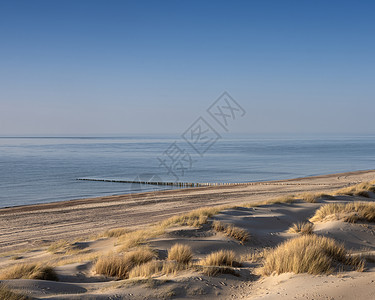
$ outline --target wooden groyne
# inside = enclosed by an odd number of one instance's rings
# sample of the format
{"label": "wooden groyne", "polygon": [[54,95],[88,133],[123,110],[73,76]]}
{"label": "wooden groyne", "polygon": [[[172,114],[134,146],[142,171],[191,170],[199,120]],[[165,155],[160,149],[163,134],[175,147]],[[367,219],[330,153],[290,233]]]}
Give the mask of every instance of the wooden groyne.
{"label": "wooden groyne", "polygon": [[121,183],[138,184],[159,185],[171,186],[188,187],[197,187],[212,186],[233,185],[237,185],[244,184],[246,183],[202,183],[180,182],[175,182],[153,181],[141,181],[121,180],[103,179],[85,178],[79,178],[76,180],[89,181],[111,182]]}
{"label": "wooden groyne", "polygon": [[117,183],[141,184],[156,185],[170,186],[187,187],[195,187],[218,186],[224,186],[253,185],[291,185],[289,186],[298,185],[296,186],[305,185],[310,185],[325,186],[328,184],[320,183],[305,183],[283,182],[253,182],[231,183],[201,183],[181,182],[177,182],[155,181],[143,181],[121,180],[104,179],[86,178],[77,178],[77,180],[86,181],[114,182]]}

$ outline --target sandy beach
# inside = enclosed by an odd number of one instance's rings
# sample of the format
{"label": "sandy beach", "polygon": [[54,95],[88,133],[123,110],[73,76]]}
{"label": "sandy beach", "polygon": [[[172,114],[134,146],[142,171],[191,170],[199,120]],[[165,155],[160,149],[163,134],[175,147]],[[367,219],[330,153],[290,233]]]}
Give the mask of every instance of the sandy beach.
{"label": "sandy beach", "polygon": [[284,195],[306,192],[327,192],[375,178],[375,171],[371,170],[285,180],[253,183],[236,186],[203,187],[128,195],[101,197],[97,198],[67,201],[36,205],[7,208],[0,209],[0,253],[21,248],[38,246],[62,239],[72,239],[99,233],[112,228],[123,227],[134,229],[166,218],[174,215],[187,212],[200,207],[229,204],[240,204],[244,202],[260,201]]}
{"label": "sandy beach", "polygon": [[[367,299],[375,297],[375,259],[374,223],[357,219],[350,221],[335,214],[320,219],[316,216],[323,206],[357,202],[373,204],[374,194],[373,185],[367,184],[369,191],[356,188],[375,180],[375,170],[370,170],[285,180],[213,187],[205,187],[106,197],[0,209],[1,243],[0,271],[1,281],[8,289],[36,299],[195,299],[203,297],[207,299],[350,299],[356,298]],[[327,238],[336,241],[345,248],[345,260],[337,264],[330,260],[330,270],[309,273],[303,272],[264,272],[267,264],[267,252],[297,237],[309,239]],[[110,265],[115,266],[117,257],[139,254],[139,250],[151,256],[122,275],[107,274],[108,270],[100,267],[100,263],[105,264],[107,259],[115,259]],[[171,258],[172,249],[176,244],[186,246],[191,253],[188,264],[182,266]],[[41,264],[51,268],[54,277],[43,280],[35,275],[20,274],[19,268],[35,268]],[[208,257],[219,250],[233,254],[230,266],[211,264]],[[308,237],[290,229],[301,221],[311,225]],[[353,189],[357,192],[335,193],[342,188]]]}

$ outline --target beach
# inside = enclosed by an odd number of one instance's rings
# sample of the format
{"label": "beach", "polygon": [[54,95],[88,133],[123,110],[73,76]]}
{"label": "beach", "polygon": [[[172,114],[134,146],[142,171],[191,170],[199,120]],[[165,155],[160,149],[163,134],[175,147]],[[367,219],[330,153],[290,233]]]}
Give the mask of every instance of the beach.
{"label": "beach", "polygon": [[306,192],[327,192],[361,182],[370,180],[375,177],[375,170],[334,174],[296,179],[251,183],[236,186],[232,185],[213,187],[204,187],[126,195],[104,197],[58,202],[46,204],[4,208],[0,209],[0,227],[2,234],[0,238],[0,251],[4,252],[25,247],[35,247],[61,239],[71,239],[96,234],[115,227],[123,227],[134,229],[159,221],[174,215],[187,212],[200,207],[229,204],[233,205],[240,204],[244,202],[259,201],[284,195]]}
{"label": "beach", "polygon": [[[126,299],[196,299],[204,294],[205,299],[291,299],[291,294],[296,299],[351,299],[356,295],[360,298],[369,299],[375,295],[373,284],[375,277],[373,223],[354,219],[350,222],[336,214],[330,215],[326,218],[318,217],[320,208],[329,205],[345,205],[355,202],[373,205],[374,187],[375,170],[369,170],[292,179],[210,187],[202,187],[96,198],[5,208],[0,209],[1,230],[0,245],[0,282],[16,293],[40,299]],[[294,239],[318,240],[326,238],[337,241],[347,257],[340,265],[332,264],[329,268],[315,271],[277,272],[266,271],[267,261],[267,252]],[[138,260],[145,259],[121,274],[107,273],[109,268],[100,266],[115,258],[108,265],[116,269],[117,259],[131,257]],[[171,254],[175,245],[187,247],[189,264],[180,264]],[[219,251],[234,256],[228,266],[210,262],[208,257]],[[299,229],[290,229],[302,222],[310,227],[308,235],[299,234]]]}

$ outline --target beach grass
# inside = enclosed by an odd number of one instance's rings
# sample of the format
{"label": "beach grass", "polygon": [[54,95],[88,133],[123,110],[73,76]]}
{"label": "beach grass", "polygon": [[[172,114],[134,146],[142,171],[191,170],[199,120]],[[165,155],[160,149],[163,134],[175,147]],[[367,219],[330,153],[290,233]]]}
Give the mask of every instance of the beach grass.
{"label": "beach grass", "polygon": [[330,274],[334,271],[335,263],[339,263],[353,266],[358,270],[363,270],[364,265],[363,260],[353,258],[348,256],[348,253],[344,246],[332,239],[315,235],[305,235],[288,240],[266,254],[264,261],[263,266],[260,270],[260,274],[268,276],[272,274],[278,274],[291,272],[295,273],[324,274]]}
{"label": "beach grass", "polygon": [[155,253],[151,249],[147,248],[140,248],[121,255],[113,253],[112,254],[103,256],[98,259],[94,267],[96,273],[111,277],[116,277],[122,279],[128,278],[129,273],[135,266],[143,264],[150,261],[155,257]]}
{"label": "beach grass", "polygon": [[32,299],[27,296],[19,293],[14,292],[6,286],[4,284],[0,284],[0,299],[7,300],[30,300]]}
{"label": "beach grass", "polygon": [[0,279],[31,279],[48,280],[57,281],[58,277],[52,267],[41,263],[35,264],[37,263],[31,263],[27,264],[17,264],[9,267],[2,271],[0,275]]}
{"label": "beach grass", "polygon": [[352,196],[356,195],[365,197],[369,197],[369,193],[367,192],[375,192],[375,181],[368,181],[370,182],[365,182],[357,184],[353,186],[351,186],[337,190],[334,194],[337,195],[347,195]]}
{"label": "beach grass", "polygon": [[307,234],[313,234],[314,224],[309,222],[296,222],[298,223],[294,223],[289,229],[288,232],[292,233]]}
{"label": "beach grass", "polygon": [[226,224],[222,222],[218,221],[213,221],[212,226],[212,227],[215,231],[224,233],[224,234],[241,242],[242,243],[246,242],[250,237],[249,233],[244,229],[239,227],[237,227],[231,224]]}
{"label": "beach grass", "polygon": [[205,266],[229,266],[231,267],[237,264],[238,266],[239,262],[238,264],[235,259],[235,255],[234,251],[230,250],[218,250],[220,251],[213,252],[209,254],[199,262],[200,265]]}
{"label": "beach grass", "polygon": [[354,223],[354,222],[361,221],[375,222],[375,202],[351,202],[346,204],[338,203],[333,203],[327,204],[321,207],[317,210],[315,214],[310,220],[312,222],[321,222],[327,220],[341,220]]}
{"label": "beach grass", "polygon": [[188,264],[191,260],[193,258],[193,254],[190,246],[176,243],[178,244],[173,245],[169,251],[168,252],[168,260],[172,260],[182,264]]}

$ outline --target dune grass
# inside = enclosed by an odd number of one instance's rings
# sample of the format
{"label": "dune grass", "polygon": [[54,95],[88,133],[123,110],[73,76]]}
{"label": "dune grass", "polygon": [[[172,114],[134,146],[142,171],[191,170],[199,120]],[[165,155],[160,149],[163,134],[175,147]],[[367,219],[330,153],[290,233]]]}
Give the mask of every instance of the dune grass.
{"label": "dune grass", "polygon": [[202,268],[196,271],[199,271],[205,275],[208,276],[212,277],[217,276],[223,274],[229,274],[238,277],[240,276],[238,272],[234,269],[232,267],[220,266],[202,266]]}
{"label": "dune grass", "polygon": [[335,197],[325,193],[312,193],[306,192],[308,193],[303,193],[299,195],[298,194],[298,198],[301,198],[302,201],[310,203],[315,203],[322,199],[331,200]]}
{"label": "dune grass", "polygon": [[135,266],[129,273],[129,278],[136,278],[138,277],[149,278],[156,274],[161,273],[161,272],[163,268],[163,262],[161,261],[149,261],[149,262],[139,265]]}
{"label": "dune grass", "polygon": [[174,261],[157,261],[153,260],[144,264],[138,265],[133,268],[129,273],[129,277],[130,279],[139,277],[144,278],[150,278],[153,276],[172,275],[176,275],[178,272],[192,268],[195,266],[191,264],[184,264],[178,263]]}
{"label": "dune grass", "polygon": [[149,227],[145,229],[142,229],[125,233],[121,235],[118,239],[117,243],[119,246],[118,251],[121,252],[127,251],[132,248],[146,243],[149,239],[157,237],[165,233],[165,227],[158,224]]}
{"label": "dune grass", "polygon": [[353,258],[348,256],[347,252],[343,245],[338,243],[332,239],[315,235],[304,235],[302,236],[288,240],[266,254],[263,266],[260,271],[261,274],[268,276],[274,273],[278,274],[290,272],[296,273],[323,274],[329,274],[333,272],[335,267],[335,263],[339,263],[347,265],[353,266],[359,270],[363,268],[363,260]]}
{"label": "dune grass", "polygon": [[214,221],[212,224],[212,227],[215,231],[224,233],[224,234],[237,240],[241,242],[242,243],[246,242],[250,237],[249,233],[244,229],[239,227],[237,227],[231,224],[226,224],[222,222],[218,221]]}
{"label": "dune grass", "polygon": [[298,223],[294,223],[291,228],[289,228],[288,232],[293,233],[298,233],[303,235],[306,234],[313,234],[314,224],[309,222],[296,222]]}
{"label": "dune grass", "polygon": [[102,234],[102,236],[112,238],[112,237],[116,237],[116,238],[124,235],[130,232],[130,231],[124,228],[114,228],[106,231]]}
{"label": "dune grass", "polygon": [[296,201],[295,195],[291,194],[291,195],[282,196],[272,199],[265,201],[265,203],[266,205],[275,204],[292,203]]}
{"label": "dune grass", "polygon": [[0,275],[0,279],[31,279],[48,280],[57,281],[58,278],[52,267],[40,264],[35,264],[29,263],[31,264],[18,264],[5,269]]}
{"label": "dune grass", "polygon": [[0,299],[7,300],[28,300],[30,299],[28,296],[17,293],[10,290],[9,288],[2,284],[0,284]]}
{"label": "dune grass", "polygon": [[198,227],[206,223],[208,218],[219,213],[222,210],[230,208],[230,206],[218,206],[216,207],[206,207],[197,209],[185,214],[172,217],[162,222],[161,225],[165,227],[169,227],[174,225]]}
{"label": "dune grass", "polygon": [[120,245],[119,251],[126,251],[131,248],[138,246],[147,242],[148,239],[154,238],[160,236],[165,233],[165,230],[170,227],[178,225],[179,226],[188,226],[199,227],[204,224],[207,223],[207,219],[212,216],[229,207],[227,206],[219,206],[213,207],[201,208],[194,210],[186,214],[183,214],[172,217],[165,220],[149,227],[145,229],[127,232],[123,232],[119,237],[117,244]]}
{"label": "dune grass", "polygon": [[348,195],[350,196],[357,195],[365,197],[369,197],[369,193],[367,192],[375,192],[375,181],[370,181],[372,182],[365,182],[352,186],[351,186],[337,190],[336,192],[335,190],[335,195]]}
{"label": "dune grass", "polygon": [[191,260],[193,256],[192,251],[190,246],[181,244],[175,244],[175,245],[171,247],[171,248],[168,252],[168,260],[172,260],[182,264],[188,264]]}
{"label": "dune grass", "polygon": [[233,251],[229,250],[219,250],[221,251],[214,252],[207,255],[204,259],[200,260],[199,264],[203,266],[231,266],[238,265],[239,263],[235,261],[235,254]]}
{"label": "dune grass", "polygon": [[80,242],[70,242],[66,240],[59,240],[57,241],[52,243],[47,249],[47,251],[53,254],[74,255],[80,254],[83,253],[87,253],[88,251],[87,249],[83,249],[79,243]]}
{"label": "dune grass", "polygon": [[65,252],[69,249],[71,248],[72,244],[66,240],[59,240],[55,242],[54,242],[48,247],[47,251],[53,253],[53,254],[61,252]]}
{"label": "dune grass", "polygon": [[97,261],[94,267],[96,273],[112,277],[116,277],[122,279],[128,278],[129,273],[135,266],[143,264],[151,260],[155,257],[155,253],[151,249],[147,248],[140,248],[127,253],[122,255],[118,255],[113,253],[109,255],[100,257]]}
{"label": "dune grass", "polygon": [[240,262],[257,263],[261,261],[265,256],[267,252],[270,250],[266,248],[261,251],[246,253],[248,254],[241,255],[240,260]]}
{"label": "dune grass", "polygon": [[246,202],[236,206],[230,208],[241,207],[251,208],[255,207],[264,206],[275,204],[281,204],[285,203],[290,204],[296,202],[297,200],[296,196],[292,194],[288,194],[288,195],[278,197],[269,199],[267,200],[251,202]]}
{"label": "dune grass", "polygon": [[326,204],[318,209],[315,214],[310,220],[312,222],[316,222],[335,219],[336,220],[343,220],[349,222],[366,221],[371,222],[375,222],[375,202],[351,202],[346,204],[334,203]]}

